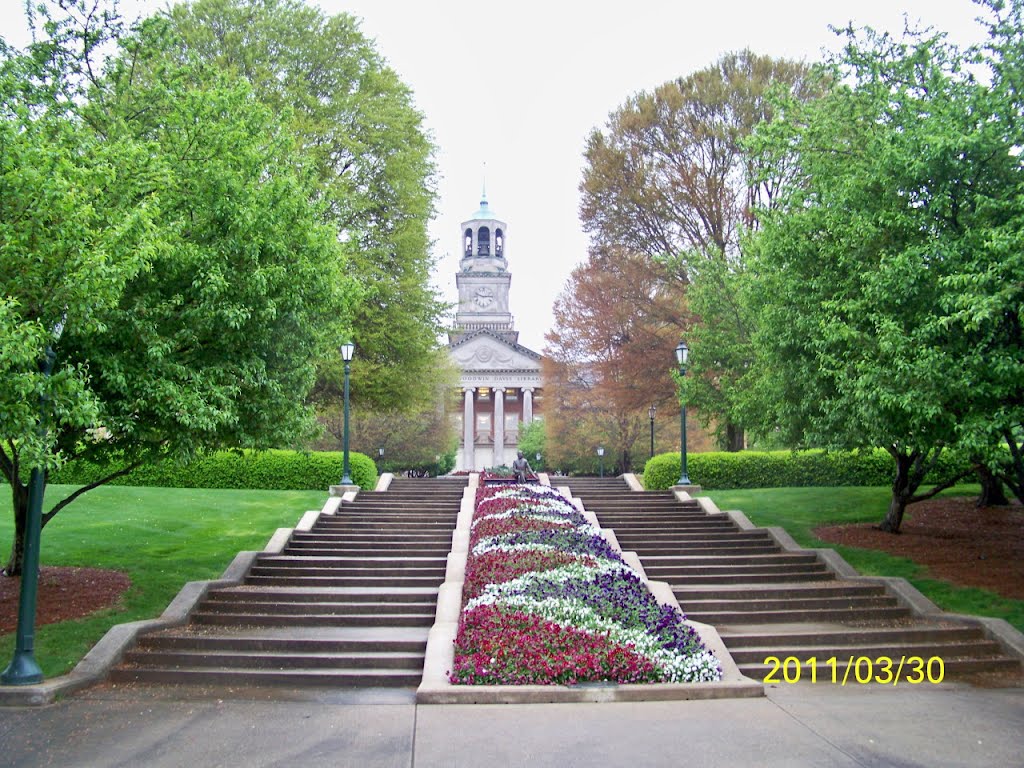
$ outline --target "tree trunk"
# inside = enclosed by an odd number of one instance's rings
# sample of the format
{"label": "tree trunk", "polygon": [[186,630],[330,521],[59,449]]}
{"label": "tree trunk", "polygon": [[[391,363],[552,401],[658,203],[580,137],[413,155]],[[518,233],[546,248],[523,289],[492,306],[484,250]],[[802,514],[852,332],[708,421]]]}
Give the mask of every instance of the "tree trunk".
{"label": "tree trunk", "polygon": [[976,467],[981,485],[981,492],[978,499],[977,506],[982,508],[992,506],[1005,506],[1009,504],[1009,500],[1006,495],[1003,482],[991,472],[985,464],[980,464]]}
{"label": "tree trunk", "polygon": [[743,428],[732,423],[727,423],[726,428],[726,451],[731,452],[738,452],[744,450],[745,446],[745,436]]}
{"label": "tree trunk", "polygon": [[882,523],[878,526],[879,530],[895,534],[899,533],[900,527],[908,501],[912,495],[914,490],[911,486],[911,469],[918,454],[913,450],[909,455],[893,450],[889,453],[894,457],[896,464],[896,472],[892,486],[892,494],[888,511]]}
{"label": "tree trunk", "polygon": [[24,539],[28,510],[28,486],[15,479],[12,486],[15,528],[9,560],[2,572],[3,576],[15,577],[21,575],[22,570]]}

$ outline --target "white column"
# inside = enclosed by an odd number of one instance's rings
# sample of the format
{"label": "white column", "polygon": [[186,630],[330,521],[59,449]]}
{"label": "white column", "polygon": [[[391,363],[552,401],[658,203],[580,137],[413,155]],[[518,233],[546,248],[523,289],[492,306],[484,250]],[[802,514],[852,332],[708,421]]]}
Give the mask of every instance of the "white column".
{"label": "white column", "polygon": [[474,451],[475,433],[474,388],[464,388],[464,442],[463,459],[464,469],[472,471],[475,467],[475,455]]}
{"label": "white column", "polygon": [[494,447],[493,456],[494,466],[500,466],[504,464],[504,395],[505,391],[503,387],[494,387],[492,391],[494,395]]}
{"label": "white column", "polygon": [[533,406],[532,397],[534,388],[530,387],[525,387],[522,389],[523,397],[523,416],[522,420],[524,424],[530,424],[533,420]]}

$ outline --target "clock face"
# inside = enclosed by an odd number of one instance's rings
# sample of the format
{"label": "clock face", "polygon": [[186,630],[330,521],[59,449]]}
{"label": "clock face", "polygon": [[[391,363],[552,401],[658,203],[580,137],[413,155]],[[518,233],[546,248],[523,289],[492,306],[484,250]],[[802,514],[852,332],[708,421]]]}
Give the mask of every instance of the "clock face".
{"label": "clock face", "polygon": [[485,309],[491,306],[494,302],[494,289],[487,286],[479,286],[474,293],[473,303],[480,309]]}

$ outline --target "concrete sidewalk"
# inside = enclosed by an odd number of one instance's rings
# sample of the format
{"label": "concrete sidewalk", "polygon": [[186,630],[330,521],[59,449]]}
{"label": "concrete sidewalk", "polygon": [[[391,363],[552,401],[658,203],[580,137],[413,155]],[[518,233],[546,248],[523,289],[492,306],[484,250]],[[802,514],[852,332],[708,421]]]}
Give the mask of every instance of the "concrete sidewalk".
{"label": "concrete sidewalk", "polygon": [[412,690],[371,690],[346,692],[230,691],[138,687],[94,689],[48,707],[0,708],[0,766],[196,768],[220,766],[336,766],[425,768],[456,766],[631,766],[922,766],[1024,766],[1024,688],[984,689],[951,683],[936,686],[852,687],[802,685],[769,687],[767,698],[723,700],[598,704],[488,705],[416,705]]}

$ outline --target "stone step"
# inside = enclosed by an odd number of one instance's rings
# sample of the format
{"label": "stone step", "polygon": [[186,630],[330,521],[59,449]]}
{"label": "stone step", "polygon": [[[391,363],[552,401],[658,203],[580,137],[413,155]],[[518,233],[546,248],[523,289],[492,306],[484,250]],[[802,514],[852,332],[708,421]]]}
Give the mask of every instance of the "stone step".
{"label": "stone step", "polygon": [[139,646],[158,650],[229,651],[265,652],[354,653],[381,651],[418,654],[422,660],[426,647],[426,639],[393,639],[377,634],[372,637],[341,639],[322,637],[270,636],[263,634],[233,634],[211,635],[184,631],[179,633],[145,635],[140,637]]}
{"label": "stone step", "polygon": [[[291,542],[308,541],[333,542],[346,542],[352,539],[352,532],[347,532],[343,530],[333,528],[331,529],[314,527],[312,531],[294,531],[291,537]],[[437,543],[451,542],[451,531],[444,534],[434,534],[430,537],[435,539]],[[363,538],[360,534],[358,538]]]}
{"label": "stone step", "polygon": [[311,532],[316,533],[359,536],[387,534],[399,537],[418,537],[428,539],[434,538],[439,539],[450,538],[454,529],[454,525],[440,527],[426,528],[415,525],[403,525],[371,526],[349,525],[343,520],[327,517],[321,517],[314,525]]}
{"label": "stone step", "polygon": [[429,613],[433,615],[435,611],[435,603],[409,602],[329,602],[325,601],[311,602],[291,602],[248,600],[229,600],[220,599],[212,601],[204,601],[198,609],[201,613],[210,614],[307,615],[311,614],[336,616],[407,615]]}
{"label": "stone step", "polygon": [[437,587],[443,582],[443,577],[406,576],[400,577],[390,576],[382,577],[360,576],[336,576],[264,575],[251,573],[245,577],[245,583],[252,585],[317,587],[376,587],[385,588],[409,586],[424,586]]}
{"label": "stone step", "polygon": [[[840,685],[858,685],[862,679],[865,684],[881,685],[878,676],[888,685],[913,685],[908,678],[927,683],[927,664],[929,658],[922,659],[926,665],[922,671],[905,663],[903,669],[899,670],[899,658],[895,659],[890,672],[884,671],[883,666],[861,662],[861,678],[857,677],[856,657],[851,668],[848,658],[836,661],[835,670],[823,660],[812,667],[806,664],[801,665],[799,683],[811,684],[816,679],[818,684],[825,682]],[[1020,661],[1006,657],[946,658],[942,656],[941,673],[937,662],[933,662],[932,670],[934,682],[993,674],[1010,675],[1020,674]],[[741,673],[756,680],[762,680],[775,667],[763,664],[737,664]],[[775,681],[781,683],[785,682],[781,667],[774,676]],[[791,674],[795,676],[795,666],[791,666]],[[919,679],[922,674],[926,675],[923,681]]]}
{"label": "stone step", "polygon": [[690,587],[681,586],[673,590],[676,597],[680,602],[693,600],[734,599],[764,599],[828,597],[838,597],[887,594],[884,585],[858,584],[836,581],[817,585],[794,585],[760,586],[745,585],[739,586],[721,586],[714,588]]}
{"label": "stone step", "polygon": [[288,544],[283,551],[284,555],[301,556],[316,556],[321,557],[342,556],[355,559],[362,557],[384,557],[400,553],[412,557],[446,556],[450,550],[450,545],[440,545],[434,548],[417,547],[413,548],[404,547],[398,548],[344,548],[339,545],[334,545],[329,543],[325,545],[314,541],[308,542],[293,542]]}
{"label": "stone step", "polygon": [[262,555],[255,560],[258,567],[312,567],[323,568],[346,567],[368,567],[385,569],[399,567],[433,568],[445,566],[446,557],[397,557],[393,554],[389,557],[349,557],[329,556],[325,557],[303,556]]}
{"label": "stone step", "polygon": [[451,528],[454,521],[439,519],[435,516],[402,516],[378,514],[374,513],[366,514],[346,514],[332,516],[334,521],[342,521],[347,525],[354,528],[371,526],[376,527],[398,527],[423,528],[428,530],[434,528]]}
{"label": "stone step", "polygon": [[812,569],[787,569],[784,565],[781,570],[773,570],[761,572],[746,571],[738,573],[702,573],[700,569],[684,573],[658,576],[657,580],[668,582],[674,590],[678,586],[750,584],[754,586],[761,586],[765,584],[820,581],[834,578],[834,574],[823,567]]}
{"label": "stone step", "polygon": [[775,540],[766,534],[753,534],[731,528],[727,529],[706,531],[699,530],[691,531],[674,531],[671,535],[658,538],[653,538],[646,534],[638,534],[627,528],[608,526],[622,536],[639,540],[645,540],[649,539],[657,543],[668,543],[707,542],[720,543],[739,542],[755,544],[767,543],[778,546]]}
{"label": "stone step", "polygon": [[331,602],[366,602],[373,603],[386,602],[405,603],[414,602],[436,604],[438,589],[404,589],[400,590],[358,589],[312,589],[255,587],[226,587],[211,592],[206,596],[207,600],[228,600],[239,601],[250,600],[258,602],[271,600],[282,603],[293,602],[302,603]]}
{"label": "stone step", "polygon": [[359,577],[363,576],[386,577],[390,576],[399,579],[418,577],[444,578],[445,572],[445,566],[431,567],[404,567],[396,566],[388,569],[370,568],[363,568],[352,566],[308,566],[283,564],[271,566],[255,566],[249,570],[251,576],[276,576],[289,577],[304,576],[309,577],[316,576]]}
{"label": "stone step", "polygon": [[767,554],[780,552],[779,548],[757,544],[729,543],[721,545],[712,542],[700,542],[694,545],[646,547],[642,549],[637,549],[620,543],[624,550],[636,551],[642,558],[707,554],[726,556],[733,553],[738,554]]}
{"label": "stone step", "polygon": [[344,524],[339,524],[332,521],[326,522],[322,521],[313,527],[313,533],[341,533],[353,541],[389,541],[418,543],[416,542],[442,543],[446,541],[450,542],[453,530],[444,532],[422,532],[414,530],[389,530],[380,532],[356,530],[345,530]]}
{"label": "stone step", "polygon": [[365,668],[409,670],[422,673],[424,654],[380,651],[376,652],[361,651],[355,652],[303,652],[289,651],[281,652],[230,650],[204,650],[200,651],[180,650],[134,650],[125,654],[124,661],[125,665],[176,668],[204,668],[209,667],[286,670],[291,669],[358,669]]}
{"label": "stone step", "polygon": [[360,549],[378,548],[388,548],[394,553],[402,554],[406,548],[413,549],[442,547],[445,554],[450,550],[452,541],[451,536],[443,538],[398,538],[386,535],[361,535],[347,536],[339,540],[327,539],[331,544],[340,543],[348,547]]}
{"label": "stone step", "polygon": [[245,687],[252,686],[290,686],[342,688],[365,687],[414,687],[419,685],[422,675],[421,671],[395,670],[369,668],[357,670],[315,670],[311,669],[279,670],[234,669],[226,668],[135,668],[123,667],[113,670],[110,679],[115,682],[135,682],[155,684],[195,684],[211,686]]}
{"label": "stone step", "polygon": [[712,518],[701,513],[687,514],[666,513],[663,519],[646,518],[634,520],[624,520],[611,516],[595,513],[599,521],[603,527],[621,528],[637,533],[649,531],[670,531],[678,527],[687,527],[694,523],[725,522],[732,528],[731,519]]}
{"label": "stone step", "polygon": [[722,639],[730,649],[744,649],[764,647],[770,643],[800,649],[801,654],[805,653],[804,649],[825,643],[832,645],[845,642],[854,645],[894,645],[900,642],[915,643],[925,642],[948,643],[962,643],[984,639],[985,635],[981,628],[972,626],[950,626],[946,627],[922,626],[916,627],[882,628],[846,628],[838,629],[816,628],[814,630],[766,634],[762,632],[747,632],[724,628],[719,630]]}
{"label": "stone step", "polygon": [[209,611],[202,606],[191,615],[192,622],[199,625],[268,626],[367,627],[429,627],[434,623],[435,611],[415,613],[338,614],[321,612],[307,613],[263,612],[259,613],[216,611]]}
{"label": "stone step", "polygon": [[867,607],[778,610],[745,610],[731,611],[726,609],[713,611],[698,611],[688,610],[684,605],[683,610],[685,615],[692,620],[717,626],[729,624],[755,623],[759,624],[805,622],[823,622],[854,623],[870,621],[901,619],[909,615],[909,611],[903,606],[885,607]]}
{"label": "stone step", "polygon": [[740,529],[729,519],[720,519],[706,518],[698,521],[683,523],[670,527],[665,527],[660,530],[655,529],[634,531],[628,526],[606,522],[598,515],[598,520],[602,526],[614,528],[619,533],[647,537],[654,539],[663,538],[670,538],[680,533],[690,533],[702,531],[721,531],[738,533]]}
{"label": "stone step", "polygon": [[837,642],[832,644],[820,643],[812,646],[790,647],[777,643],[749,649],[729,649],[736,664],[763,664],[768,656],[775,656],[781,659],[792,657],[804,661],[813,657],[819,662],[824,662],[831,658],[848,662],[850,658],[868,657],[873,660],[885,657],[895,660],[897,666],[901,657],[918,656],[925,658],[936,656],[948,658],[983,657],[987,658],[1003,656],[1001,647],[994,641],[982,640],[968,643],[910,642],[859,644]]}
{"label": "stone step", "polygon": [[813,610],[823,609],[834,610],[850,610],[858,608],[892,607],[899,606],[896,598],[888,595],[810,596],[742,597],[728,598],[721,596],[711,599],[692,599],[684,594],[674,592],[681,607],[688,615],[722,611],[735,613],[750,612]]}
{"label": "stone step", "polygon": [[414,523],[428,525],[451,525],[459,514],[452,511],[452,505],[446,504],[434,511],[420,509],[415,512],[403,511],[400,504],[393,507],[342,507],[337,514],[328,516],[340,520],[355,522]]}
{"label": "stone step", "polygon": [[777,553],[761,555],[692,555],[657,557],[647,557],[642,555],[644,569],[672,567],[732,567],[782,565],[804,565],[818,563],[817,554],[812,553]]}

